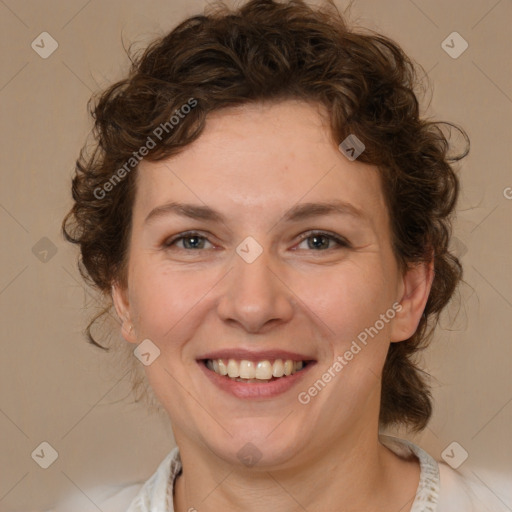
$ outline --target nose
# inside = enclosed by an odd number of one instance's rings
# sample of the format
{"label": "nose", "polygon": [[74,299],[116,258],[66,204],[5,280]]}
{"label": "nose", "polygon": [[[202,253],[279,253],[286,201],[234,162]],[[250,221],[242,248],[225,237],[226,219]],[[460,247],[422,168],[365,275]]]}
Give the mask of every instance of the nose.
{"label": "nose", "polygon": [[226,277],[225,285],[217,309],[219,317],[225,322],[238,326],[248,332],[253,333],[265,332],[270,329],[287,322],[292,318],[294,307],[293,293],[287,286],[284,274],[278,265],[271,261],[272,257],[266,250],[253,262],[249,263],[235,253],[233,267]]}

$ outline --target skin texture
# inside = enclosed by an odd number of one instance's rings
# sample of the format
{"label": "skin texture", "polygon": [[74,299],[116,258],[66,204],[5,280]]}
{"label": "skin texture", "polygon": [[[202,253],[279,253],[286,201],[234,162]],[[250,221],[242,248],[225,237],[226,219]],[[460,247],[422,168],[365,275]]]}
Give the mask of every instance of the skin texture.
{"label": "skin texture", "polygon": [[[376,167],[345,159],[330,134],[323,106],[290,100],[272,104],[249,104],[212,113],[202,136],[178,155],[160,162],[141,162],[138,171],[126,286],[113,285],[113,297],[126,341],[136,344],[149,337],[159,348],[162,354],[145,369],[150,384],[170,416],[183,464],[183,474],[177,480],[174,501],[177,512],[194,507],[202,511],[234,510],[309,511],[409,511],[419,483],[418,460],[402,460],[378,442],[380,376],[390,342],[402,342],[414,333],[428,298],[433,275],[432,265],[417,265],[402,276],[392,252],[389,218]],[[299,385],[275,398],[249,401],[231,396],[209,383],[195,359],[209,351],[229,348],[256,350],[281,349],[305,354],[318,361]],[[297,394],[308,389],[356,339],[358,334],[375,323],[396,301],[403,308],[306,406],[298,402]],[[348,202],[363,212],[364,220],[348,215],[328,214],[290,223],[283,220],[284,213],[298,203],[337,200]],[[154,208],[172,201],[208,206],[225,215],[224,223],[191,219],[170,213],[144,220]],[[248,236],[254,237],[264,252],[249,265],[234,250]],[[236,453],[250,441],[263,455],[252,468],[243,466]],[[350,247],[339,246],[334,240],[299,238],[311,230],[327,231],[348,240]],[[207,239],[183,239],[166,248],[163,243],[190,229]]]}

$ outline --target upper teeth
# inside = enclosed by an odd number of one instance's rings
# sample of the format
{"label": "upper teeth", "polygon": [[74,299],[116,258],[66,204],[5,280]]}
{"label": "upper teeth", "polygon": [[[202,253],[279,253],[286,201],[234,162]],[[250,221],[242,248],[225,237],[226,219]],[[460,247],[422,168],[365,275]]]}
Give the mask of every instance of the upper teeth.
{"label": "upper teeth", "polygon": [[213,360],[207,360],[206,366],[215,372],[215,373],[233,378],[268,380],[274,377],[288,376],[303,368],[304,364],[302,361],[285,360],[277,359],[272,363],[268,360],[264,360],[256,362],[245,360],[238,361],[234,359],[228,359],[227,365],[223,359],[217,359]]}

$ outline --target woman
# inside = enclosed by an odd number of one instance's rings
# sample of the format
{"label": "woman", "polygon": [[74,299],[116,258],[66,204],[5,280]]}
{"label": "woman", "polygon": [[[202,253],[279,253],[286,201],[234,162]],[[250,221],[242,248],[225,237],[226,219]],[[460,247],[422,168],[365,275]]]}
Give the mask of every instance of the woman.
{"label": "woman", "polygon": [[440,312],[450,300],[463,272],[457,259],[448,252],[449,233],[460,184],[450,163],[467,155],[467,147],[457,157],[448,158],[449,144],[438,123],[420,119],[413,64],[396,44],[381,35],[352,32],[332,5],[317,10],[300,1],[252,0],[234,11],[224,8],[185,21],[135,59],[130,75],[104,92],[94,108],[96,152],[79,158],[73,185],[74,206],[63,224],[67,239],[80,245],[84,273],[112,303],[120,320],[122,336],[131,346],[154,394],[170,416],[177,445],[127,506],[129,511],[205,511],[232,510],[380,512],[486,510],[469,483],[412,443],[378,433],[399,424],[419,431],[427,425],[432,408],[428,384],[413,356],[427,344]]}

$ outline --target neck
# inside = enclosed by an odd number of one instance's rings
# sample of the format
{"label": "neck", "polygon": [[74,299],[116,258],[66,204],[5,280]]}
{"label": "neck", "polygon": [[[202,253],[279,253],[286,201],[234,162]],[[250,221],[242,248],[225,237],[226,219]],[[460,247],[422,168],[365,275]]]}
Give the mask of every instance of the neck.
{"label": "neck", "polygon": [[419,480],[419,465],[417,460],[404,460],[379,443],[377,432],[373,429],[367,429],[337,440],[322,452],[315,452],[314,456],[271,470],[233,466],[210,453],[206,456],[204,448],[175,433],[184,470],[175,485],[174,496],[175,512],[186,512],[197,509],[206,512],[222,510],[226,512],[268,510],[275,512],[289,512],[303,509],[312,512],[330,510],[349,512],[364,510],[368,512],[409,512],[414,499]]}

